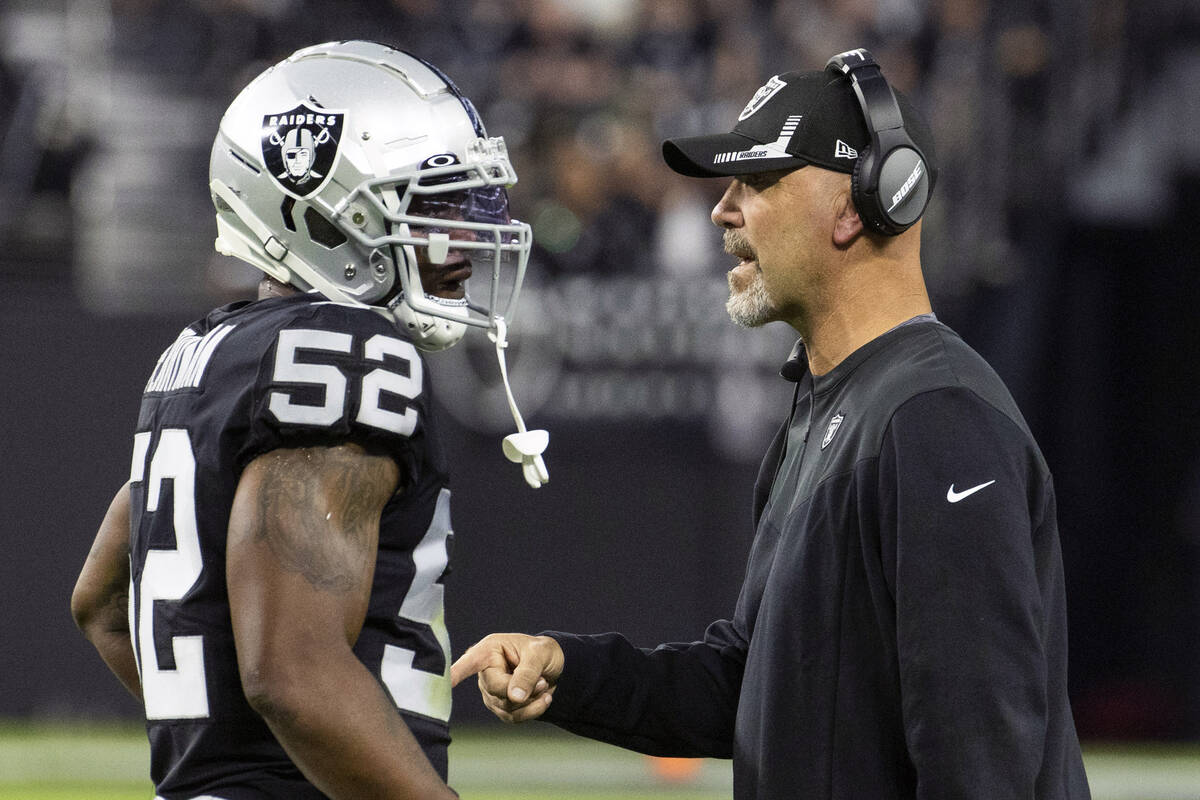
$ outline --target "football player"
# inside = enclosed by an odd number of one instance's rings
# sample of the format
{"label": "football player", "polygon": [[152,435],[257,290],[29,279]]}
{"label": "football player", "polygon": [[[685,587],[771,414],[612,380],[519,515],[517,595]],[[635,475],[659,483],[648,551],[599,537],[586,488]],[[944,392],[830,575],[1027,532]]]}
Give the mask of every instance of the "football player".
{"label": "football player", "polygon": [[[502,139],[488,137],[473,105],[439,69],[409,54],[369,42],[340,42],[303,49],[259,76],[236,97],[221,122],[209,164],[219,249],[265,272],[256,300],[232,303],[187,326],[163,353],[147,381],[135,430],[130,474],[109,507],[71,597],[74,618],[113,672],[145,706],[153,778],[159,798],[438,798],[455,796],[447,786],[450,648],[442,607],[451,527],[447,471],[423,351],[449,348],[472,326],[490,333],[507,383],[502,354],[531,244],[529,226],[509,218],[506,188],[517,181]],[[518,432],[505,439],[504,451],[535,488],[546,480],[544,431],[527,431],[508,391]]]}

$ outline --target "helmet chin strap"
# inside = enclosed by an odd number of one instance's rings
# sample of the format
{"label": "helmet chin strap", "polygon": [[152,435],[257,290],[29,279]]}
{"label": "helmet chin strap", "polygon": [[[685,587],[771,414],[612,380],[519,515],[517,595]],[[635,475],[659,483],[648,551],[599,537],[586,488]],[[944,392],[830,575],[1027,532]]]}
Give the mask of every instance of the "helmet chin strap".
{"label": "helmet chin strap", "polygon": [[[392,261],[395,265],[396,279],[403,288],[388,305],[393,317],[408,331],[418,349],[429,352],[437,352],[455,346],[466,334],[467,324],[452,318],[468,319],[469,315],[467,299],[455,300],[431,295],[424,291],[416,253],[413,245],[392,246]],[[433,264],[444,263],[449,251],[449,236],[430,234],[426,253]],[[420,303],[437,309],[436,313],[420,310],[416,302],[419,298]],[[410,301],[410,290],[414,295]],[[402,229],[407,233],[407,225]]]}
{"label": "helmet chin strap", "polygon": [[[465,323],[416,311],[405,301],[403,291],[390,305],[391,314],[407,331],[418,349],[429,352],[435,352],[447,349],[458,343],[466,333],[467,327]],[[442,307],[449,314],[466,317],[468,313],[466,302],[446,301],[435,296],[425,295],[426,299]]]}
{"label": "helmet chin strap", "polygon": [[504,454],[510,461],[521,465],[525,480],[534,490],[550,480],[542,454],[548,445],[549,433],[545,430],[528,430],[517,406],[511,387],[506,366],[505,349],[508,344],[506,336],[507,330],[506,322],[503,318],[495,317],[493,329],[488,331],[488,337],[495,343],[497,357],[509,407],[518,431],[505,437],[502,446]]}

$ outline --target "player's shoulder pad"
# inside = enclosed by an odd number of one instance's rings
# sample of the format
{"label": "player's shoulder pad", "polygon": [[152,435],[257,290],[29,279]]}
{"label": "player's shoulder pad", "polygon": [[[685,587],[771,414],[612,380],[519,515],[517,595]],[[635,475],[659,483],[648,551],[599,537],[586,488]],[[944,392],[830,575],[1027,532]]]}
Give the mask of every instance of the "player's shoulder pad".
{"label": "player's shoulder pad", "polygon": [[422,355],[409,338],[382,315],[365,307],[319,300],[286,305],[273,321],[272,340],[262,356],[257,383],[257,411],[264,423],[279,430],[324,431],[333,436],[356,436],[355,432],[366,432],[372,438],[389,435],[409,438],[420,429],[429,403]]}
{"label": "player's shoulder pad", "polygon": [[280,319],[279,327],[310,327],[331,330],[344,330],[351,333],[368,334],[384,333],[407,339],[407,335],[398,328],[390,316],[380,309],[349,303],[320,299],[285,306],[286,312]]}

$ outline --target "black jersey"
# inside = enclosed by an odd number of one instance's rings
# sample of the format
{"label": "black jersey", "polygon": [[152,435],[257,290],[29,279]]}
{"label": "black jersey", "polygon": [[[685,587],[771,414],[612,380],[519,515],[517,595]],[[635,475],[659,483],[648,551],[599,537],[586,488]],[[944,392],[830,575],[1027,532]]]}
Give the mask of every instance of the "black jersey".
{"label": "black jersey", "polygon": [[793,411],[764,462],[756,495],[756,533],[734,617],[712,624],[702,641],[639,649],[618,635],[582,636],[554,633],[565,651],[564,669],[545,719],[578,733],[653,754],[732,757],[737,800],[846,799],[899,800],[972,797],[1083,800],[1089,792],[1067,694],[1066,604],[1052,481],[1045,461],[1011,397],[992,369],[945,325],[926,322],[899,327],[862,347],[825,376],[808,375],[801,349],[784,372],[799,383]]}
{"label": "black jersey", "polygon": [[140,668],[151,750],[151,777],[165,800],[213,794],[229,800],[324,797],[302,776],[243,695],[234,647],[226,582],[226,538],[231,506],[242,470],[254,457],[278,448],[354,442],[392,456],[401,467],[403,490],[384,506],[369,607],[354,653],[387,689],[434,768],[446,779],[450,704],[449,643],[444,623],[441,580],[447,569],[450,529],[448,480],[431,406],[429,377],[417,350],[388,320],[373,311],[301,294],[222,307],[185,329],[160,358],[145,388],[135,436],[131,475],[131,630]]}

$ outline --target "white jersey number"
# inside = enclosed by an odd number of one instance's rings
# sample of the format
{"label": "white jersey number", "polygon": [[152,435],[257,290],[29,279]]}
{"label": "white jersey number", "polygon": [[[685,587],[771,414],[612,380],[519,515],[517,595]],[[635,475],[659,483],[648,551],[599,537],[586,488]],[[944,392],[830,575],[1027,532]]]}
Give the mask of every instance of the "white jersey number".
{"label": "white jersey number", "polygon": [[[291,394],[281,390],[271,391],[268,408],[280,422],[328,427],[342,419],[346,412],[348,380],[346,375],[335,365],[297,361],[298,351],[314,351],[346,355],[352,352],[354,339],[347,333],[307,329],[289,329],[279,331],[273,377],[276,382],[317,386],[323,388],[323,399],[319,405],[296,402]],[[422,365],[415,346],[408,341],[378,333],[365,342],[363,352],[365,360],[383,362],[386,355],[408,364],[408,376],[381,366],[364,375],[358,388],[360,400],[356,420],[364,424],[409,437],[416,428],[417,412],[411,405],[401,413],[381,407],[380,401],[385,392],[411,401],[421,394],[423,380]]]}
{"label": "white jersey number", "polygon": [[386,644],[381,669],[381,679],[399,708],[443,721],[449,720],[451,710],[450,657],[450,643],[444,615],[444,586],[438,582],[444,573],[448,562],[447,539],[452,533],[450,522],[450,490],[443,488],[439,494],[434,515],[429,528],[413,552],[415,574],[399,613],[402,618],[431,627],[443,653],[445,666],[441,674],[426,672],[413,667],[415,651],[397,646]]}
{"label": "white jersey number", "polygon": [[[164,429],[149,464],[149,474],[145,488],[145,513],[159,513],[164,480],[173,481],[172,523],[176,542],[176,549],[148,549],[139,582],[133,588],[130,615],[135,618],[136,653],[140,671],[147,720],[207,718],[209,711],[202,636],[175,636],[170,639],[175,666],[169,670],[160,667],[154,634],[154,612],[156,600],[178,601],[196,584],[203,568],[195,508],[195,485],[196,463],[187,430]],[[131,483],[141,482],[151,433],[143,432],[135,436],[134,459],[131,471]]]}

